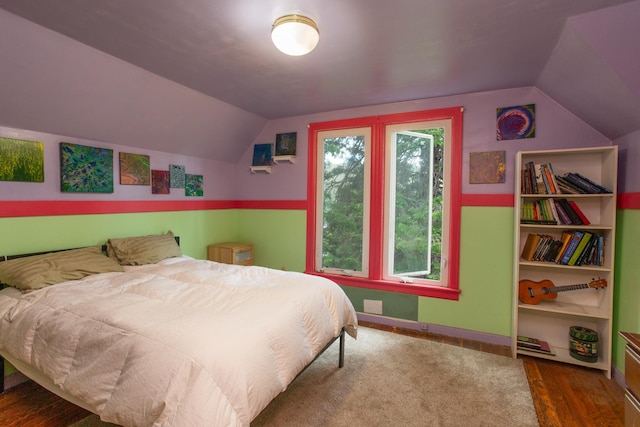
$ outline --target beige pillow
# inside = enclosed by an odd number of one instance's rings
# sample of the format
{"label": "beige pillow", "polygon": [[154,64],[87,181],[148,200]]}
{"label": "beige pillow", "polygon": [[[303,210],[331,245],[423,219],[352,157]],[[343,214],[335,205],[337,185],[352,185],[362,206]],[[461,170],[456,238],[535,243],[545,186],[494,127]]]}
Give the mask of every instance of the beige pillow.
{"label": "beige pillow", "polygon": [[167,234],[142,236],[116,239],[109,239],[107,243],[107,252],[109,256],[115,259],[122,265],[140,265],[156,263],[167,258],[178,257],[182,255],[180,248],[177,243],[172,232],[170,230]]}
{"label": "beige pillow", "polygon": [[0,282],[19,289],[25,292],[67,281],[80,279],[89,275],[107,272],[119,272],[124,271],[123,267],[103,254],[100,246],[95,246],[26,257],[0,262]]}

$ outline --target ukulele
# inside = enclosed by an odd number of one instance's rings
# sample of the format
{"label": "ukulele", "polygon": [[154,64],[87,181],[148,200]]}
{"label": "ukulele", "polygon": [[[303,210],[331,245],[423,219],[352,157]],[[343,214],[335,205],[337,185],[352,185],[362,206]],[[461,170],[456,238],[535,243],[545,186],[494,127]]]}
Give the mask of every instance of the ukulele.
{"label": "ukulele", "polygon": [[544,299],[555,299],[558,292],[569,291],[590,288],[598,289],[607,287],[607,281],[603,279],[594,280],[586,284],[579,284],[555,287],[552,281],[548,280],[534,281],[524,279],[519,281],[519,300],[525,304],[537,304]]}

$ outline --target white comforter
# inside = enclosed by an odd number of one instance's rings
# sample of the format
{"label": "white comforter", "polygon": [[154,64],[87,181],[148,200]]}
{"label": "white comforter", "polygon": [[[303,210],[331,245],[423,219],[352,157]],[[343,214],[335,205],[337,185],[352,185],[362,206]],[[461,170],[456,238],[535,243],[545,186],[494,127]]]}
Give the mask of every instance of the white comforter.
{"label": "white comforter", "polygon": [[127,426],[247,426],[341,330],[343,326],[355,338],[357,322],[353,307],[344,293],[335,283],[319,277],[258,267],[242,267],[184,258],[172,258],[155,265],[128,267],[126,273],[106,273],[56,285],[24,295],[0,293],[0,350],[42,372],[62,389],[84,402],[105,421]]}

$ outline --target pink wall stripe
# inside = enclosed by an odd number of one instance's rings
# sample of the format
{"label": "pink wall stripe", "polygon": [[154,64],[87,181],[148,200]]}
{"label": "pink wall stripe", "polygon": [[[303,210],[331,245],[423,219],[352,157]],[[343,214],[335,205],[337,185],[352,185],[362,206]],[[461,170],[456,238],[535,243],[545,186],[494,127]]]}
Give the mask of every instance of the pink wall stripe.
{"label": "pink wall stripe", "polygon": [[[221,200],[205,200],[201,201],[0,201],[0,217],[19,217],[69,215],[100,214],[159,212],[200,210],[240,209],[307,210],[308,204],[306,200],[251,200],[243,201]],[[461,200],[463,206],[490,207],[514,207],[514,194],[463,194]],[[621,209],[640,209],[640,193],[624,193],[618,195],[617,207]]]}
{"label": "pink wall stripe", "polygon": [[257,201],[235,201],[233,207],[239,209],[269,209],[292,210],[306,210],[308,206],[307,200],[271,200]]}
{"label": "pink wall stripe", "polygon": [[634,193],[628,193],[618,194],[617,207],[623,209],[640,209],[640,192],[636,192]]}
{"label": "pink wall stripe", "polygon": [[490,207],[488,206],[503,207],[514,207],[514,194],[463,194],[461,200],[461,206],[477,206],[481,207],[483,206]]}
{"label": "pink wall stripe", "polygon": [[222,209],[230,209],[235,207],[233,201],[1,201],[0,206],[0,217],[54,216],[59,215],[104,214],[175,211],[199,210]]}

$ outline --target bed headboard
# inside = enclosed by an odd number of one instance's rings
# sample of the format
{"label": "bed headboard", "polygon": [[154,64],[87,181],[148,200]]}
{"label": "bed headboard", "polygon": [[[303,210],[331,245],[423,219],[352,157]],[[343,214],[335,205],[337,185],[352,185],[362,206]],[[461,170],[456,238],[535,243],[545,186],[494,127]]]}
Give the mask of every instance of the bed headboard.
{"label": "bed headboard", "polygon": [[[61,249],[30,253],[11,255],[0,255],[0,262],[15,259],[31,256],[40,255],[59,252],[75,249],[80,249],[78,248],[67,248],[65,249]],[[102,252],[106,254],[107,252],[107,245],[103,244],[101,247]],[[180,246],[180,236],[174,236],[176,243]],[[6,286],[0,282],[0,290]]]}
{"label": "bed headboard", "polygon": [[[59,252],[69,250],[78,249],[80,248],[68,248],[64,249],[59,249],[46,251],[29,253],[12,255],[0,255],[0,262],[6,261],[8,260],[31,256],[40,255],[51,253]],[[180,236],[174,236],[176,242],[180,247]],[[106,253],[107,245],[103,244],[101,248],[104,253]]]}

